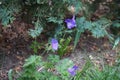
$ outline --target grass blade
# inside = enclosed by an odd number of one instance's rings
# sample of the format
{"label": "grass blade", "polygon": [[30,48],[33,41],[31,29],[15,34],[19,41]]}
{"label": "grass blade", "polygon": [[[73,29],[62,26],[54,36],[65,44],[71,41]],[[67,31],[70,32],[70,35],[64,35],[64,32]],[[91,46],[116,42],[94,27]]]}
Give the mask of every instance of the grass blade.
{"label": "grass blade", "polygon": [[14,80],[12,78],[12,74],[13,70],[11,68],[8,73],[8,79],[10,80]]}
{"label": "grass blade", "polygon": [[75,38],[74,45],[73,51],[75,49],[79,40],[81,32],[77,31]]}

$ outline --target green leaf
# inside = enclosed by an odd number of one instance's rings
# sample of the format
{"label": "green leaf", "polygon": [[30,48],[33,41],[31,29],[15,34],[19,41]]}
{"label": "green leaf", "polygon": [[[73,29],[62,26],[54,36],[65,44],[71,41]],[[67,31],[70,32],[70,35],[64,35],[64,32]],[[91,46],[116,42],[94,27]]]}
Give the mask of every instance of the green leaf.
{"label": "green leaf", "polygon": [[41,61],[41,57],[39,56],[33,55],[35,56],[30,56],[29,58],[25,60],[25,65],[24,63],[23,67],[27,67],[33,65],[38,65],[42,64]]}
{"label": "green leaf", "polygon": [[75,37],[74,43],[74,47],[73,51],[75,49],[80,38],[81,33],[85,31],[85,26],[84,28],[85,23],[84,25],[85,21],[85,17],[80,17],[82,18],[78,18],[76,19],[77,27],[77,31]]}
{"label": "green leaf", "polygon": [[34,40],[30,46],[31,50],[32,48],[35,54],[36,53],[39,51],[37,50],[41,48],[41,44],[35,40],[35,42]]}
{"label": "green leaf", "polygon": [[93,36],[97,38],[104,37],[107,33],[105,29],[101,27],[103,26],[95,23],[95,25],[93,25],[94,27],[91,31]]}
{"label": "green leaf", "polygon": [[68,39],[61,39],[59,44],[60,46],[58,50],[58,54],[61,56],[62,56],[67,52],[68,48],[69,45],[72,38],[70,37],[66,38]]}
{"label": "green leaf", "polygon": [[[92,22],[92,26],[91,31],[93,36],[96,38],[105,37],[103,36],[108,35],[107,30],[105,29],[111,25],[111,22],[109,20],[102,18],[104,19],[97,20],[99,21]],[[109,37],[110,36],[108,36],[108,37]]]}
{"label": "green leaf", "polygon": [[47,59],[48,59],[48,61],[54,64],[58,62],[60,59],[61,58],[57,55],[52,55],[50,54]]}
{"label": "green leaf", "polygon": [[115,40],[113,48],[114,50],[115,48],[119,43],[120,41],[120,37],[119,37]]}
{"label": "green leaf", "polygon": [[10,0],[5,0],[5,2],[2,1],[2,4],[0,4],[0,18],[2,25],[6,26],[10,23],[12,23],[15,19],[15,15],[13,14],[17,14],[21,9],[20,10],[21,6],[22,5],[20,5],[18,0],[14,0],[8,1]]}
{"label": "green leaf", "polygon": [[12,75],[13,70],[11,68],[8,72],[8,78],[9,80],[13,80]]}
{"label": "green leaf", "polygon": [[70,75],[69,76],[68,68],[72,67],[74,65],[73,61],[69,60],[71,59],[65,58],[67,59],[64,59],[58,62],[55,67],[57,71],[58,71],[61,76],[60,76],[62,79],[63,80],[69,79]]}
{"label": "green leaf", "polygon": [[29,33],[31,37],[35,38],[39,36],[43,30],[43,28],[40,23],[38,19],[36,23],[35,21],[35,29],[34,30],[32,29],[29,30]]}
{"label": "green leaf", "polygon": [[50,22],[61,24],[63,23],[63,20],[61,20],[56,17],[50,17],[47,19],[49,23]]}
{"label": "green leaf", "polygon": [[118,28],[120,28],[120,20],[115,20],[117,21],[113,21],[112,26]]}
{"label": "green leaf", "polygon": [[83,10],[83,6],[82,2],[78,1],[80,2],[75,1],[77,2],[74,2],[75,8],[75,14],[77,14],[81,11]]}
{"label": "green leaf", "polygon": [[74,48],[73,51],[75,49],[80,38],[81,32],[77,31],[74,42]]}
{"label": "green leaf", "polygon": [[37,0],[37,3],[40,4],[40,1],[42,0]]}

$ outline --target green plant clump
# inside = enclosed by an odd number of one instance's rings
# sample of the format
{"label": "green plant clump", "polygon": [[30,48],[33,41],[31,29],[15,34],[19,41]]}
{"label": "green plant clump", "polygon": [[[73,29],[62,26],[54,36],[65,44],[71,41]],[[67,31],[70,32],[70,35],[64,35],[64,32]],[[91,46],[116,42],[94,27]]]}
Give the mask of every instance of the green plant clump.
{"label": "green plant clump", "polygon": [[116,64],[116,65],[113,66],[105,65],[102,67],[102,70],[98,69],[98,67],[93,66],[91,62],[89,60],[84,66],[84,68],[80,71],[82,72],[78,72],[78,73],[74,78],[74,80],[119,80],[120,78],[120,73],[119,75],[120,71],[120,67],[119,60]]}
{"label": "green plant clump", "polygon": [[27,60],[26,58],[25,63],[23,66],[23,70],[20,74],[19,78],[16,79],[19,80],[71,80],[69,79],[73,77],[71,76],[70,75],[68,71],[67,71],[69,67],[73,66],[73,62],[71,60],[67,59],[60,60],[60,57],[56,55],[49,55],[46,61],[43,61],[41,57],[40,56],[32,55],[34,56],[30,56]]}

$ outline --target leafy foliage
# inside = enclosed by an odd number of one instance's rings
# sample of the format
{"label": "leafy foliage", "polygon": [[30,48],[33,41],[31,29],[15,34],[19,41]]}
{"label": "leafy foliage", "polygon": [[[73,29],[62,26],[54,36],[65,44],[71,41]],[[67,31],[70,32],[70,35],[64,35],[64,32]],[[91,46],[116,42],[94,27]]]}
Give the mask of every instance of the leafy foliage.
{"label": "leafy foliage", "polygon": [[[59,56],[55,55],[49,55],[47,61],[43,61],[41,57],[39,56],[33,55],[35,56],[30,56],[29,58],[25,60],[25,64],[23,66],[24,70],[23,68],[23,71],[17,80],[62,80],[60,79],[70,80],[69,78],[70,76],[67,70],[70,66],[73,66],[73,62],[68,59],[66,59],[60,60]],[[55,74],[53,71],[50,70],[54,69],[55,70]],[[61,76],[58,76],[59,75]]]}
{"label": "leafy foliage", "polygon": [[[102,70],[98,69],[98,67],[93,64],[90,60],[87,60],[86,64],[84,65],[82,70],[80,71],[78,71],[77,75],[73,77],[69,75],[68,71],[67,70],[75,64],[70,60],[68,58],[60,60],[59,57],[60,56],[54,55],[50,55],[49,54],[48,59],[47,61],[43,61],[40,56],[33,55],[35,56],[32,56],[27,59],[26,59],[25,63],[23,67],[24,67],[23,71],[21,75],[17,80],[27,80],[25,79],[34,80],[52,80],[50,79],[59,80],[97,80],[95,79],[100,80],[119,80],[120,78],[120,74],[119,76],[120,70],[120,64],[119,64],[120,62],[119,57],[117,61],[116,59],[116,64],[114,66],[110,66],[106,65],[102,66]],[[51,67],[47,64],[45,63],[51,63],[52,67]],[[50,71],[50,69],[54,69],[54,71]],[[38,70],[37,68],[38,66]]]}
{"label": "leafy foliage", "polygon": [[56,64],[58,61],[59,63],[60,57],[56,55],[49,55],[47,59],[49,59],[47,60],[54,64]]}
{"label": "leafy foliage", "polygon": [[68,70],[68,68],[73,66],[74,65],[72,61],[68,59],[65,59],[61,60],[58,64],[57,63],[55,67],[59,73],[60,74],[62,75],[60,76],[62,80],[70,80],[70,76],[67,70]]}
{"label": "leafy foliage", "polygon": [[71,39],[71,37],[69,37],[65,40],[66,39],[61,39],[59,44],[60,46],[57,52],[58,52],[59,55],[62,56],[66,54],[69,49],[68,50]]}
{"label": "leafy foliage", "polygon": [[38,51],[41,47],[40,43],[36,42],[38,41],[33,41],[33,42],[30,47],[31,47],[32,50],[33,48],[33,52],[35,53],[39,52]]}
{"label": "leafy foliage", "polygon": [[40,73],[36,71],[36,67],[42,65],[41,57],[39,56],[37,56],[33,55],[35,56],[30,56],[29,58],[25,60],[25,64],[23,65],[24,69],[24,71],[18,80],[27,80],[25,79],[34,80],[39,80],[40,77],[42,77],[38,74]]}
{"label": "leafy foliage", "polygon": [[101,19],[97,21],[92,23],[92,27],[91,31],[93,36],[97,38],[103,37],[108,34],[106,28],[108,28],[111,24],[109,20],[105,19]]}
{"label": "leafy foliage", "polygon": [[111,25],[109,20],[105,19],[101,19],[93,22],[89,21],[86,20],[85,17],[80,17],[82,18],[78,18],[76,19],[77,25],[77,30],[74,43],[74,46],[75,48],[80,37],[81,33],[85,32],[87,30],[91,32],[93,34],[91,35],[97,38],[103,37],[107,35],[108,35],[106,28],[110,26]]}
{"label": "leafy foliage", "polygon": [[32,65],[33,66],[43,65],[39,63],[41,62],[41,57],[39,56],[30,56],[29,58],[25,60],[26,63],[22,66],[24,67],[28,67]]}
{"label": "leafy foliage", "polygon": [[9,80],[13,80],[12,75],[13,70],[11,68],[8,73],[8,78]]}
{"label": "leafy foliage", "polygon": [[112,33],[114,36],[114,42],[113,49],[115,49],[119,43],[120,41],[120,23],[119,16],[115,21],[114,19],[110,28],[112,32]]}
{"label": "leafy foliage", "polygon": [[20,1],[18,0],[3,0],[5,1],[1,1],[0,10],[0,16],[1,14],[0,19],[1,21],[4,26],[7,26],[8,24],[13,22],[14,19],[15,21],[15,16],[14,15],[19,12],[21,8]]}
{"label": "leafy foliage", "polygon": [[[0,10],[0,19],[3,25],[7,25],[13,21],[18,13],[23,14],[23,15],[19,15],[24,18],[24,16],[23,16],[25,13],[25,16],[30,17],[31,20],[30,21],[35,23],[33,23],[35,27],[34,29],[29,29],[29,33],[32,38],[37,38],[43,32],[50,37],[55,37],[62,38],[66,37],[62,34],[68,35],[69,34],[71,35],[72,32],[76,33],[75,37],[74,46],[76,46],[81,34],[87,30],[89,30],[95,38],[103,37],[106,35],[108,35],[108,33],[106,30],[106,28],[110,25],[111,25],[109,21],[105,19],[101,19],[101,17],[102,13],[100,14],[96,12],[102,11],[100,12],[106,12],[103,10],[107,8],[102,4],[103,2],[107,3],[109,2],[103,1],[96,1],[98,0],[93,1],[71,0],[62,0],[58,1],[52,0],[27,0],[23,1],[19,0],[3,0],[1,1]],[[70,18],[68,17],[73,15],[76,15],[77,28],[74,30],[68,30],[65,28],[64,21],[65,18]],[[92,22],[91,19],[91,14],[97,15],[100,18],[97,20]],[[118,9],[115,4],[118,1],[113,1],[113,4],[111,4],[105,5],[110,8],[111,8],[112,5],[117,11]],[[119,20],[116,20],[115,23],[113,21],[113,25],[119,27]],[[99,10],[100,5],[98,5],[100,2],[102,9],[100,8]],[[118,16],[119,12],[118,10],[116,16],[117,14]],[[78,16],[83,16],[81,17]],[[98,11],[97,9],[98,7]],[[111,10],[113,10],[112,8]]]}
{"label": "leafy foliage", "polygon": [[[113,4],[111,4],[111,9],[106,4],[105,6],[102,4],[103,0],[92,0],[92,2],[89,0],[58,0],[60,1],[52,0],[1,0],[0,5],[0,17],[1,23],[5,26],[9,25],[8,24],[13,22],[17,16],[17,14],[24,18],[24,14],[32,20],[29,21],[35,25],[34,29],[29,29],[29,33],[32,38],[36,39],[42,32],[48,36],[46,37],[54,37],[59,39],[60,41],[60,47],[58,51],[58,53],[60,56],[64,55],[67,51],[69,47],[70,46],[68,46],[71,40],[71,38],[66,38],[66,36],[71,35],[73,36],[75,32],[74,48],[76,47],[79,40],[81,34],[87,30],[91,32],[94,37],[98,38],[106,36],[109,36],[109,34],[107,30],[106,30],[111,24],[110,20],[100,17],[107,13],[111,11],[108,10],[113,10],[114,13],[115,11],[115,14],[111,13],[108,14],[113,15],[109,17],[107,16],[103,16],[108,18],[109,19],[114,19],[110,17],[119,17],[119,12],[120,14],[118,3],[119,5],[119,1],[113,1]],[[26,59],[25,63],[23,67],[23,72],[18,80],[65,80],[69,80],[70,76],[67,71],[67,68],[73,64],[72,62],[68,63],[70,61],[66,59],[61,61],[60,61],[59,57],[55,55],[56,56],[49,56],[47,61],[43,61],[40,56],[36,56],[34,55],[27,59]],[[119,69],[117,68],[112,68],[108,66],[103,69],[103,71],[99,71],[98,69],[94,68],[85,67],[82,72],[85,72],[81,74],[78,73],[82,80],[93,79],[91,80],[102,79],[112,79],[114,80],[119,79]],[[69,18],[74,15],[76,16],[76,20],[77,26],[75,29],[70,30],[66,29],[64,22],[64,19]],[[40,44],[39,43],[35,41],[31,46],[35,53],[37,53],[39,48],[40,48]],[[118,19],[117,19],[112,22],[112,26],[116,28],[116,29],[120,28],[120,20]],[[58,75],[54,75],[52,71],[47,71],[51,69],[56,69],[54,70],[58,71]],[[91,21],[91,16],[92,12],[94,16],[99,17],[93,21]],[[118,38],[117,38],[113,47],[113,48],[119,43],[120,39]],[[12,74],[11,70],[8,74],[10,79],[11,79],[11,72]],[[36,69],[40,67],[40,72]],[[99,6],[96,4],[100,4]],[[48,50],[50,49],[48,46]],[[90,64],[89,65],[86,64],[88,67]],[[99,8],[98,9],[98,10],[95,9]]]}
{"label": "leafy foliage", "polygon": [[56,55],[50,55],[47,57],[47,61],[45,62],[45,66],[47,69],[51,68],[56,68],[54,67],[56,63],[58,63],[60,61],[60,57]]}
{"label": "leafy foliage", "polygon": [[29,33],[32,38],[34,38],[38,37],[41,33],[43,29],[40,23],[39,24],[39,20],[36,21],[38,22],[34,22],[35,26],[35,29],[34,30],[32,29],[29,30]]}
{"label": "leafy foliage", "polygon": [[76,76],[75,78],[74,76],[74,80],[110,80],[108,79],[113,80],[119,80],[120,79],[119,75],[120,77],[119,72],[120,74],[119,67],[120,69],[120,64],[118,63],[117,62],[115,66],[111,66],[105,65],[102,70],[99,70],[97,67],[93,66],[91,62],[89,60],[85,65],[85,66],[80,73],[79,71],[77,75]]}
{"label": "leafy foliage", "polygon": [[113,21],[113,22],[112,26],[118,28],[120,28],[120,20],[117,20]]}
{"label": "leafy foliage", "polygon": [[118,36],[117,39],[116,38],[113,46],[113,49],[115,49],[120,42],[120,36]]}

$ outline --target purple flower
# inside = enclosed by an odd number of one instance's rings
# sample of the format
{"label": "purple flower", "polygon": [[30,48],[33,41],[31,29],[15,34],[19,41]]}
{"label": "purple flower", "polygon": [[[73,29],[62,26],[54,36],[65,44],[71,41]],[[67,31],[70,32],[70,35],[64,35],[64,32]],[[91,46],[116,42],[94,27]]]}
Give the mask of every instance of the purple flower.
{"label": "purple flower", "polygon": [[57,50],[58,48],[58,41],[57,40],[53,38],[51,41],[51,43],[53,50]]}
{"label": "purple flower", "polygon": [[75,16],[73,16],[72,19],[66,19],[65,21],[67,25],[68,30],[69,29],[73,29],[72,28],[76,27]]}
{"label": "purple flower", "polygon": [[70,75],[75,76],[76,74],[76,72],[78,68],[79,67],[75,65],[71,68],[68,68],[68,73],[69,71]]}

